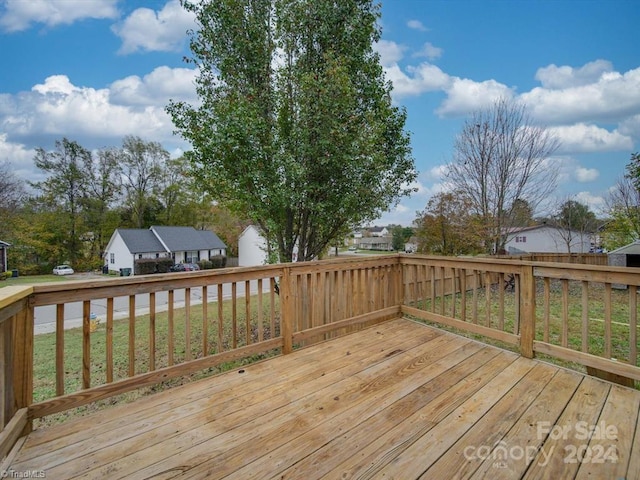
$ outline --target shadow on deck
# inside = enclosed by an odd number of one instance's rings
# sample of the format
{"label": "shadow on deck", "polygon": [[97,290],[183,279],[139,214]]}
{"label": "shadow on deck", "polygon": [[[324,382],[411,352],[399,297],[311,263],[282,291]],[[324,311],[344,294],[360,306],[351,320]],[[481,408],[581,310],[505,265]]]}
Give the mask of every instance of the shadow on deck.
{"label": "shadow on deck", "polygon": [[190,384],[48,428],[36,430],[18,443],[3,467],[11,473],[40,472],[48,478],[282,478],[301,479],[324,478],[492,478],[589,478],[640,479],[640,392],[586,376],[400,318],[364,330]]}

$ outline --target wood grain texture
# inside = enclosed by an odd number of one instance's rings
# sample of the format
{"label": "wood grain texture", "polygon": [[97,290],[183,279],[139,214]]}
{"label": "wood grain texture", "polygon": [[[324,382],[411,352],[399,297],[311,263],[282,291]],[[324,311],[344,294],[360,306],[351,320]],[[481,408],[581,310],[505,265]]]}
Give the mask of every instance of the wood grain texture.
{"label": "wood grain texture", "polygon": [[[244,479],[397,478],[480,478],[505,479],[538,478],[631,478],[638,469],[640,392],[614,385],[401,318],[222,374],[179,387],[30,434],[10,460],[13,470],[42,469],[50,478],[213,478]],[[575,430],[565,439],[548,433],[551,426],[574,425],[581,420],[593,425],[601,421],[618,428],[619,463],[602,465],[595,463],[566,464],[564,448],[575,439]],[[537,453],[527,460],[513,455],[497,463],[492,454],[500,446],[525,449]],[[594,449],[603,439],[594,438],[587,441]]]}

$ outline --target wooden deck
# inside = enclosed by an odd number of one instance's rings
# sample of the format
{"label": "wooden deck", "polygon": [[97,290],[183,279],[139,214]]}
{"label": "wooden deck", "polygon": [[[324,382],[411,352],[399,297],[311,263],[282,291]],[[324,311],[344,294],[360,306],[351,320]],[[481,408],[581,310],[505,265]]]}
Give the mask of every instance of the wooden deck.
{"label": "wooden deck", "polygon": [[[20,472],[41,472],[51,479],[84,478],[286,478],[290,479],[345,478],[447,479],[452,478],[559,478],[640,479],[640,392],[536,361],[407,320],[397,320],[205,380],[199,381],[54,427],[33,431],[12,453],[3,468]],[[590,440],[586,431],[593,426],[598,427]]]}

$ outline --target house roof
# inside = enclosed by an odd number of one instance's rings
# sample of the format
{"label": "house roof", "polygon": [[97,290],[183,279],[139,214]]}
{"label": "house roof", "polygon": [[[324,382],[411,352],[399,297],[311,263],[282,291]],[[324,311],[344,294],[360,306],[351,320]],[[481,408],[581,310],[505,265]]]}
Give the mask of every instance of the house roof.
{"label": "house roof", "polygon": [[0,247],[8,247],[12,245],[8,243],[0,240]]}
{"label": "house roof", "polygon": [[632,243],[609,252],[609,254],[619,254],[636,255],[640,255],[640,240],[636,240],[636,241]]}
{"label": "house roof", "polygon": [[158,237],[168,250],[173,252],[178,251],[191,251],[221,249],[225,249],[226,246],[215,233],[208,230],[197,230],[192,227],[160,226],[152,226],[150,230],[156,233]]}
{"label": "house roof", "polygon": [[130,252],[134,254],[138,253],[159,252],[165,252],[167,251],[160,241],[152,231],[147,229],[119,229],[117,230]]}

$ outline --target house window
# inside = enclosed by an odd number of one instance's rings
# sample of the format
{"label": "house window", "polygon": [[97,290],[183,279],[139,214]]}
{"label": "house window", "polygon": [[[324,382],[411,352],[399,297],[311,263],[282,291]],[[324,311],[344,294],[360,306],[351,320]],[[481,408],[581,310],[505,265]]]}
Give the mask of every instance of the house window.
{"label": "house window", "polygon": [[197,263],[198,259],[198,251],[189,251],[185,252],[185,263]]}
{"label": "house window", "polygon": [[526,243],[526,236],[516,236],[515,238],[515,242],[518,243]]}
{"label": "house window", "polygon": [[113,264],[115,263],[115,255],[114,253],[110,253],[110,263]]}
{"label": "house window", "polygon": [[142,254],[138,254],[138,259],[142,259]]}

